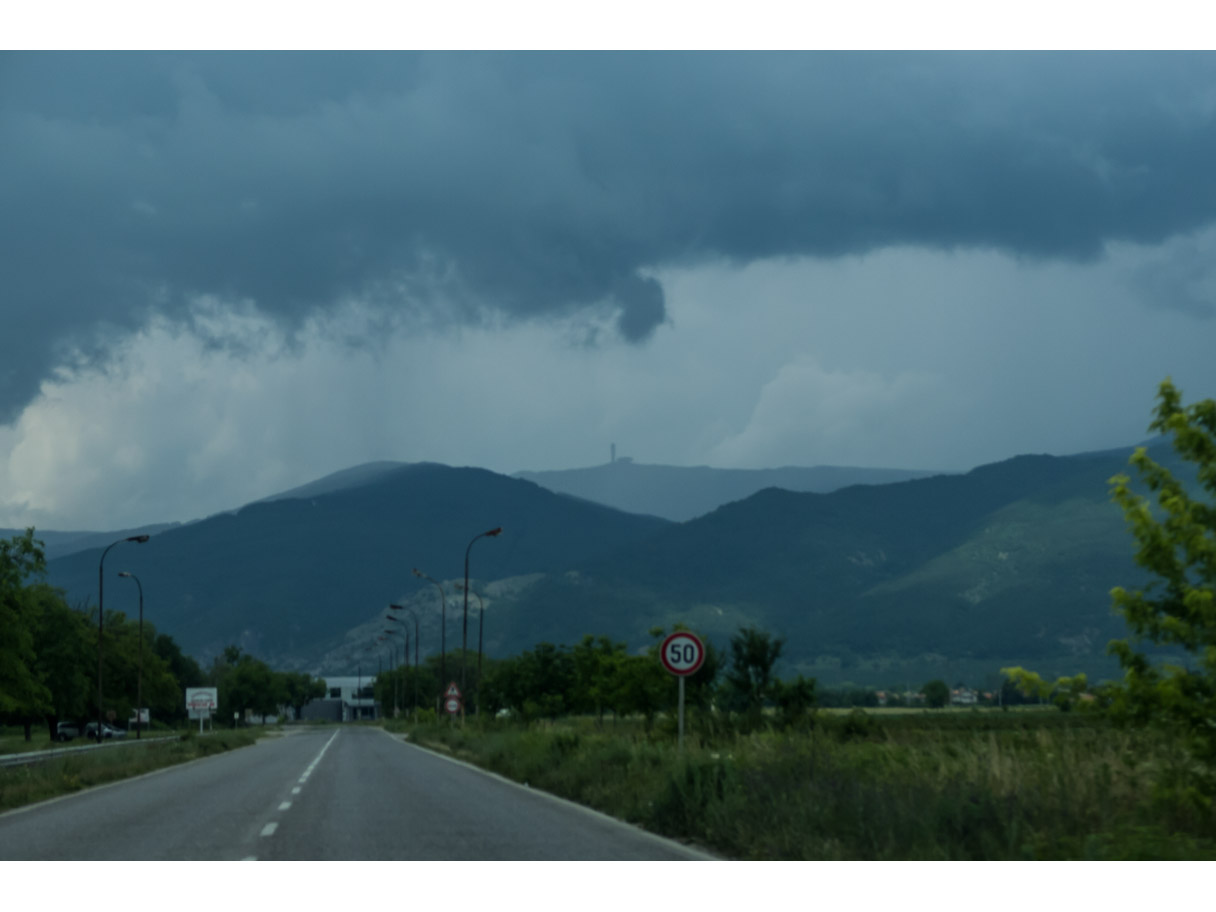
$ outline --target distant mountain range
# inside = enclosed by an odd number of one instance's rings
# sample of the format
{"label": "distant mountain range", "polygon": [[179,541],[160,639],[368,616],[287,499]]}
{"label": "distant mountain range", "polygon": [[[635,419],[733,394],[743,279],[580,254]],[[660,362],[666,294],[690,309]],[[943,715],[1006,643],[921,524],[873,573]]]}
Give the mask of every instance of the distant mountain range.
{"label": "distant mountain range", "polygon": [[[163,523],[136,528],[107,532],[85,531],[52,531],[37,529],[35,537],[43,542],[45,556],[49,561],[72,553],[105,547],[118,539],[143,534],[159,534],[170,529],[179,527],[181,523]],[[0,540],[23,534],[25,529],[0,529]]]}
{"label": "distant mountain range", "polygon": [[727,503],[744,499],[765,488],[774,487],[790,491],[823,493],[858,484],[884,484],[941,474],[937,472],[891,469],[876,469],[823,466],[748,470],[639,464],[626,457],[596,467],[554,471],[523,471],[515,475],[554,491],[579,497],[629,512],[653,515],[675,521],[685,521],[705,514]]}
{"label": "distant mountain range", "polygon": [[[378,463],[352,469],[234,511],[158,532],[147,545],[119,545],[107,558],[106,608],[133,612],[136,598],[115,574],[130,569],[144,582],[146,617],[204,661],[232,642],[280,667],[339,674],[376,665],[385,605],[399,601],[419,614],[423,655],[439,651],[441,606],[437,589],[410,573],[414,566],[443,582],[447,597],[447,647],[459,647],[463,602],[454,585],[462,578],[465,549],[476,534],[502,525],[502,537],[478,541],[470,554],[473,589],[486,603],[485,644],[489,656],[512,655],[541,641],[575,643],[585,634],[604,634],[642,649],[652,626],[686,622],[724,649],[737,627],[754,623],[787,639],[780,673],[807,672],[827,684],[921,683],[930,676],[983,685],[1002,665],[1021,664],[1051,675],[1084,671],[1097,678],[1115,673],[1105,643],[1125,634],[1122,621],[1110,612],[1109,588],[1141,581],[1121,514],[1109,500],[1107,480],[1126,467],[1131,448],[1069,457],[1025,456],[962,473],[809,493],[770,487],[685,522],[628,513],[485,470],[425,464]],[[52,559],[50,577],[76,603],[96,601],[98,546]],[[1155,446],[1154,457],[1177,469],[1170,450]],[[470,646],[476,643],[476,608],[469,620]]]}

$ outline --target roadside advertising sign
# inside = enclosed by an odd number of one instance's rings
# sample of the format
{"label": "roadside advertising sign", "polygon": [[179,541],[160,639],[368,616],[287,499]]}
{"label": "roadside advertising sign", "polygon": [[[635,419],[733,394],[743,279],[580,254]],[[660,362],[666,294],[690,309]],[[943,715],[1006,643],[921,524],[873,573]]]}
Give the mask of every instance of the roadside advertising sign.
{"label": "roadside advertising sign", "polygon": [[187,688],[185,698],[190,719],[208,719],[218,706],[218,688]]}

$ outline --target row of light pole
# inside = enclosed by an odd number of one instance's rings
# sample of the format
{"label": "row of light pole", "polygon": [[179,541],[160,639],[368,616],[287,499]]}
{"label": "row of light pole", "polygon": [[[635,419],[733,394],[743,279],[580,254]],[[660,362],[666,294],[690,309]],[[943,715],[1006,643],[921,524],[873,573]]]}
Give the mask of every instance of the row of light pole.
{"label": "row of light pole", "polygon": [[[145,544],[150,537],[147,533],[117,540],[104,549],[99,562],[98,706],[97,739],[102,741],[104,728],[103,677],[104,609],[104,561],[110,549],[125,542]],[[469,561],[472,547],[480,538],[495,537],[501,534],[503,528],[497,527],[474,536],[466,548],[464,567],[462,635],[461,677],[460,684],[462,694],[467,690],[467,624],[469,585]],[[142,584],[138,577],[127,571],[120,571],[118,577],[134,579],[139,591],[139,650],[136,709],[137,723],[137,740],[142,736],[143,604]],[[418,577],[434,584],[439,590],[441,598],[441,680],[446,681],[446,599],[442,584],[415,567],[412,572]],[[414,706],[417,707],[417,677],[419,640],[418,617],[412,610],[392,603],[386,620],[406,626],[392,611],[408,611],[414,620]],[[482,678],[482,659],[484,607],[480,595],[473,592],[478,601],[478,652],[477,679],[479,686]],[[410,634],[407,628],[385,628],[384,634],[404,633],[404,664],[408,667]],[[394,689],[394,709],[398,708]]]}
{"label": "row of light pole", "polygon": [[[463,603],[461,667],[460,686],[462,697],[466,693],[467,679],[466,673],[467,659],[467,620],[469,587],[468,583],[470,554],[473,545],[482,538],[496,537],[502,533],[502,527],[497,527],[474,536],[466,548],[464,563]],[[446,670],[446,599],[442,585],[437,581],[417,568],[413,568],[414,575],[435,585],[439,590],[441,598],[441,688],[447,679]],[[478,654],[478,685],[481,681],[483,625],[484,609],[480,595],[474,593],[479,605]],[[400,610],[401,606],[394,605],[389,607]],[[415,669],[417,666],[417,659],[415,655]]]}

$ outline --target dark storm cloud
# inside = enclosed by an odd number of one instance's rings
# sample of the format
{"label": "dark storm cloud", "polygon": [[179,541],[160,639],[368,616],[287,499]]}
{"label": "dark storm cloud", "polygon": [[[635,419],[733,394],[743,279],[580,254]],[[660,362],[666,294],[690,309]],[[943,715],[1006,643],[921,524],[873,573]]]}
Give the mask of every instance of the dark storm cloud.
{"label": "dark storm cloud", "polygon": [[398,306],[443,302],[451,319],[471,319],[487,311],[537,318],[590,306],[614,309],[622,337],[642,341],[666,318],[663,290],[646,269],[713,258],[740,261],[783,255],[837,256],[892,244],[993,247],[1035,257],[1093,258],[1108,240],[1155,242],[1216,219],[1216,57],[1186,54],[686,54],[383,55],[381,54],[7,54],[0,58],[0,232],[4,330],[0,343],[0,421],[13,418],[69,344],[97,344],[97,330],[135,326],[152,308],[174,313],[198,292],[253,299],[261,310],[292,320],[350,294]]}

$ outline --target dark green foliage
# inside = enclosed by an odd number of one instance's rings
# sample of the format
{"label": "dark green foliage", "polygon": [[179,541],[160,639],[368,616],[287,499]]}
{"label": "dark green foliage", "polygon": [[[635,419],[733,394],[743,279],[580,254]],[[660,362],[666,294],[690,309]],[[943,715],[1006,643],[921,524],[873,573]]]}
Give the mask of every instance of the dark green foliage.
{"label": "dark green foliage", "polygon": [[1171,436],[1173,446],[1181,458],[1191,464],[1200,490],[1193,494],[1176,474],[1152,459],[1144,448],[1138,449],[1130,461],[1155,499],[1155,505],[1131,491],[1131,478],[1121,474],[1111,479],[1113,499],[1121,506],[1138,547],[1135,560],[1154,577],[1145,589],[1114,588],[1111,593],[1116,610],[1122,614],[1135,638],[1180,651],[1186,655],[1185,665],[1158,666],[1126,640],[1112,641],[1110,648],[1125,670],[1125,684],[1112,694],[1114,712],[1128,720],[1164,724],[1181,733],[1196,756],[1209,767],[1205,790],[1216,793],[1216,502],[1216,400],[1207,399],[1184,408],[1180,393],[1168,379],[1161,385],[1151,429]]}
{"label": "dark green foliage", "polygon": [[921,690],[925,696],[926,705],[931,708],[941,708],[947,705],[950,699],[950,689],[946,682],[939,679],[935,679],[926,683]]}
{"label": "dark green foliage", "polygon": [[34,659],[35,640],[48,590],[36,584],[46,572],[41,543],[34,538],[34,530],[30,528],[22,535],[0,542],[0,720],[29,723],[32,718],[39,718],[51,708],[51,694],[40,678]]}
{"label": "dark green foliage", "polygon": [[741,628],[731,640],[731,665],[726,674],[727,699],[734,709],[757,717],[765,705],[774,695],[775,682],[773,675],[773,666],[781,654],[784,644],[784,638],[774,638],[768,633],[754,627]]}
{"label": "dark green foliage", "polygon": [[1177,745],[1145,732],[1116,730],[1100,717],[1049,711],[1008,713],[989,710],[964,713],[927,713],[822,715],[813,732],[803,735],[763,733],[691,742],[679,753],[673,733],[571,719],[543,725],[415,726],[411,732],[420,743],[441,743],[463,757],[511,777],[735,859],[875,860],[1216,859],[1216,822],[1169,784]]}

